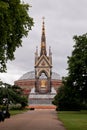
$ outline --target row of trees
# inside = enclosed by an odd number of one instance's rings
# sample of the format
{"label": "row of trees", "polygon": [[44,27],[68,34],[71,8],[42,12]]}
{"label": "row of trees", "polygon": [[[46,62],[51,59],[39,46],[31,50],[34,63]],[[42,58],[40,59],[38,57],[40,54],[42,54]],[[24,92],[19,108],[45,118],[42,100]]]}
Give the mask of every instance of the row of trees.
{"label": "row of trees", "polygon": [[63,78],[63,85],[58,89],[58,93],[55,97],[54,101],[52,102],[56,105],[57,105],[58,110],[74,110],[87,109],[87,34],[85,34],[81,36],[74,36],[74,38],[73,38],[75,42],[74,48],[72,52],[72,54],[69,58],[68,56],[68,76]]}

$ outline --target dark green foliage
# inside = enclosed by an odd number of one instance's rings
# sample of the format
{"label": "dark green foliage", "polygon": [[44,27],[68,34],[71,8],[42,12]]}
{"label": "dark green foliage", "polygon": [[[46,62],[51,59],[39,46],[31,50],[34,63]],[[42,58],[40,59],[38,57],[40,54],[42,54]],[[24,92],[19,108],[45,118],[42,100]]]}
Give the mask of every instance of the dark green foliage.
{"label": "dark green foliage", "polygon": [[6,87],[0,87],[0,104],[3,105],[3,99],[6,98],[7,98],[9,103],[12,102],[13,104],[17,104],[17,103],[21,104],[22,107],[25,107],[26,106],[28,101],[27,102],[27,98],[23,96],[22,91],[19,87],[15,86],[12,86],[8,84],[4,84],[2,85]]}
{"label": "dark green foliage", "polygon": [[59,88],[58,93],[56,96],[54,100],[54,104],[57,105],[59,111],[60,110],[75,110],[84,109],[82,108],[87,109],[87,34],[85,34],[81,36],[74,36],[75,43],[74,48],[74,50],[72,52],[72,56],[70,57],[68,57],[68,76],[63,79],[63,86]]}
{"label": "dark green foliage", "polygon": [[69,78],[73,79],[69,81],[73,84],[72,85],[75,89],[78,94],[79,92],[79,97],[81,101],[81,103],[83,103],[87,104],[87,34],[85,34],[81,36],[74,36],[75,43],[73,53],[72,51],[72,56],[70,57],[68,57],[68,64],[69,68],[68,66],[69,74]]}
{"label": "dark green foliage", "polygon": [[29,8],[29,5],[23,3],[23,4],[19,1],[21,0],[0,0],[0,72],[5,72],[6,70],[6,64],[8,60],[13,60],[14,58],[14,53],[16,49],[17,48],[21,46],[22,40],[23,37],[28,35],[28,31],[32,29],[31,28],[33,24],[33,19],[29,16],[28,12]]}
{"label": "dark green foliage", "polygon": [[58,90],[58,94],[55,96],[54,101],[54,105],[57,105],[57,110],[66,110],[64,111],[73,110],[80,110],[81,105],[80,107],[80,101],[77,94],[73,92],[75,91],[73,90],[69,87],[61,86]]}
{"label": "dark green foliage", "polygon": [[25,106],[27,106],[28,101],[26,97],[24,96],[22,96],[20,100],[20,103],[23,109]]}

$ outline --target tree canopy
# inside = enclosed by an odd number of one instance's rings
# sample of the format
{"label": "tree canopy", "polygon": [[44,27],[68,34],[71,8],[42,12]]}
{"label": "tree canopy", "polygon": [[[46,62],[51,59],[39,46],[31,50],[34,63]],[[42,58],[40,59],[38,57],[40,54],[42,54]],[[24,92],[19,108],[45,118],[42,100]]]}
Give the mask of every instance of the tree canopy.
{"label": "tree canopy", "polygon": [[81,100],[86,101],[87,103],[87,34],[85,34],[81,36],[74,36],[75,43],[73,53],[72,51],[72,56],[70,57],[68,57],[68,66],[69,66],[68,68],[69,72],[69,76],[71,79],[72,86],[78,90],[80,94]]}
{"label": "tree canopy", "polygon": [[5,72],[6,70],[6,64],[8,60],[13,60],[14,58],[14,53],[16,49],[17,48],[21,46],[22,46],[22,37],[23,37],[27,36],[29,31],[33,25],[33,19],[29,16],[28,11],[30,7],[28,4],[21,3],[21,0],[0,0],[0,72]]}
{"label": "tree canopy", "polygon": [[64,109],[66,110],[70,110],[81,109],[84,105],[84,108],[87,108],[87,34],[85,34],[81,36],[74,36],[73,38],[75,42],[74,48],[72,52],[72,54],[69,58],[68,56],[68,76],[63,79],[63,85],[58,91],[58,93],[55,98],[54,103],[55,104],[57,105],[59,109],[64,110]]}
{"label": "tree canopy", "polygon": [[13,85],[15,86],[12,86],[9,84],[4,83],[0,82],[0,105],[3,105],[3,99],[6,99],[7,97],[9,105],[11,101],[13,105],[14,104],[18,104],[17,103],[21,104],[21,107],[25,107],[27,105],[28,101],[27,97],[23,96],[23,93],[21,88],[17,86]]}

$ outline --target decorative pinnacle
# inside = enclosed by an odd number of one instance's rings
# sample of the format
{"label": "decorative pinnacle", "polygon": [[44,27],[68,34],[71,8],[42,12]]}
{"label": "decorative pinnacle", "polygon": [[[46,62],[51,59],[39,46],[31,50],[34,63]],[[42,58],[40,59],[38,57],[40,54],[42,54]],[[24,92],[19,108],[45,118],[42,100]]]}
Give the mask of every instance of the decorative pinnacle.
{"label": "decorative pinnacle", "polygon": [[44,32],[45,35],[45,31],[44,22],[45,17],[42,17],[43,21],[42,24],[43,22],[42,27],[42,36]]}

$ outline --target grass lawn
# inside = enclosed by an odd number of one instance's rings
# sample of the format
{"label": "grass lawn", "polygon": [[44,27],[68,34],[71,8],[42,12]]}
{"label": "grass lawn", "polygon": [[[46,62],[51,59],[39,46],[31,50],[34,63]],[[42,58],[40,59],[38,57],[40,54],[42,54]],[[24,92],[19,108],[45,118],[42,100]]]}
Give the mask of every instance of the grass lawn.
{"label": "grass lawn", "polygon": [[12,115],[20,114],[24,112],[28,111],[28,109],[25,109],[21,110],[11,110],[9,111],[12,117]]}
{"label": "grass lawn", "polygon": [[66,130],[87,130],[87,111],[71,111],[73,112],[67,111],[59,111],[58,114],[58,119],[63,122],[64,126],[65,126]]}

